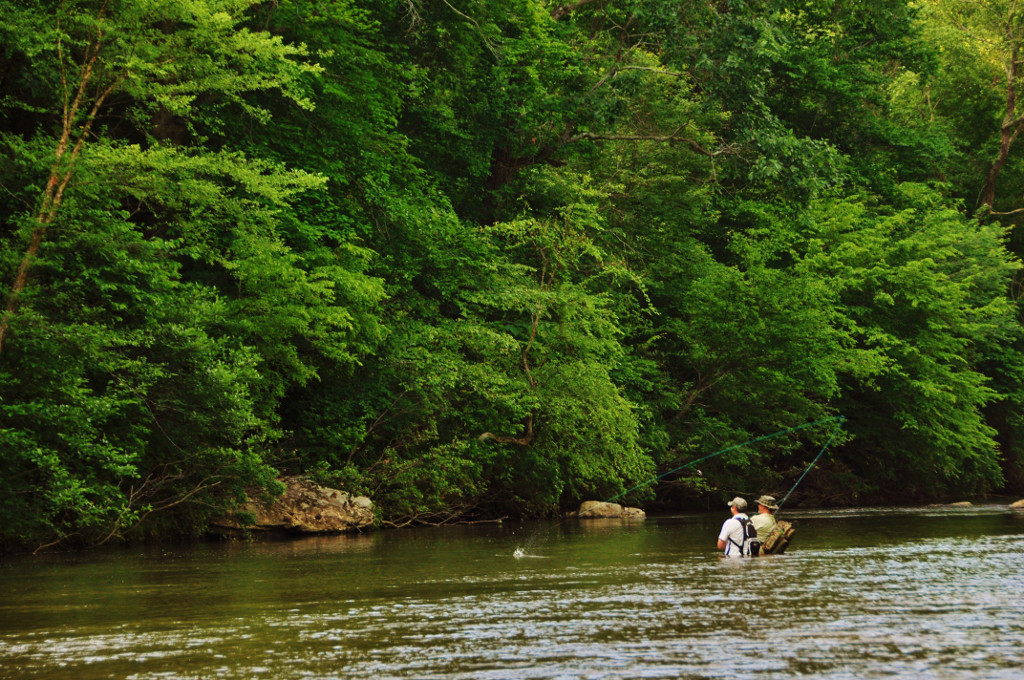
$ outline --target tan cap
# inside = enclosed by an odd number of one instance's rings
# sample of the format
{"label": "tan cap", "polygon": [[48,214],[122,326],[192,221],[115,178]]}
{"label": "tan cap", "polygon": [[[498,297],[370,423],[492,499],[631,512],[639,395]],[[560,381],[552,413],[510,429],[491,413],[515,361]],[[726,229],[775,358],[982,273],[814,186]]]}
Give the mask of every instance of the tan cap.
{"label": "tan cap", "polygon": [[735,508],[740,511],[744,511],[747,507],[747,501],[741,497],[736,497],[728,503],[728,507],[729,506],[737,507]]}

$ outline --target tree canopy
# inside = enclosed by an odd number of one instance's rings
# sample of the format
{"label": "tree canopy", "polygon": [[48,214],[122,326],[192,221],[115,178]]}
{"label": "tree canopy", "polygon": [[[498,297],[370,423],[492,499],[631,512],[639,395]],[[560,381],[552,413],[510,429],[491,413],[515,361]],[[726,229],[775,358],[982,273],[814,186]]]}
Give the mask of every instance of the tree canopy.
{"label": "tree canopy", "polygon": [[793,500],[811,505],[920,500],[1024,489],[1024,347],[1020,306],[1024,155],[1017,67],[1024,27],[1016,0],[640,1],[320,0],[0,0],[0,418],[0,544],[11,549],[200,533],[247,492],[273,497],[281,474],[300,474],[372,496],[386,525],[558,514],[585,499],[619,496],[652,508],[701,508],[711,499],[787,490],[827,439],[831,428],[807,428],[746,447],[679,475],[661,475],[718,449],[842,414],[844,432]]}

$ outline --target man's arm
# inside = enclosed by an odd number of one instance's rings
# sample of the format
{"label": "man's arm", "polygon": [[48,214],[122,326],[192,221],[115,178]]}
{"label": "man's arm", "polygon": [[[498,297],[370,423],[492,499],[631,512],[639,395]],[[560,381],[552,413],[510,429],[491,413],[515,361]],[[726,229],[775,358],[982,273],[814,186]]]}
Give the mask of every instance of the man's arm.
{"label": "man's arm", "polygon": [[717,545],[718,550],[724,549],[727,544],[727,539],[734,529],[732,525],[735,521],[732,517],[724,522],[718,538]]}

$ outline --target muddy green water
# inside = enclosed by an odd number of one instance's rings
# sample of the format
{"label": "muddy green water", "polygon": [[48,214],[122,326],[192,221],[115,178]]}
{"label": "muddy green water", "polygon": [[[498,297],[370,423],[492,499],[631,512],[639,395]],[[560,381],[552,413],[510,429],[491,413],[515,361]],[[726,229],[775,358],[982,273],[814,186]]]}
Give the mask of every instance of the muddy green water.
{"label": "muddy green water", "polygon": [[[811,511],[783,513],[798,529],[786,556],[720,561],[712,547],[725,514],[654,517],[636,525],[597,520],[407,530],[268,543],[213,543],[171,548],[133,548],[71,556],[12,559],[0,564],[0,678],[186,678],[517,679],[752,678],[1020,678],[1024,670],[1024,515],[999,505],[963,509]],[[516,547],[525,547],[528,557],[513,558]]]}

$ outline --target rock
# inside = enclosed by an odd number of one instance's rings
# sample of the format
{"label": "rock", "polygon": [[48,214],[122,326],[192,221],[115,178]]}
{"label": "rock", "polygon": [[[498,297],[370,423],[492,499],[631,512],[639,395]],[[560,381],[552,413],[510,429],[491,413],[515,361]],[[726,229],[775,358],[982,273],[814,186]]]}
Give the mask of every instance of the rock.
{"label": "rock", "polygon": [[[280,532],[306,534],[325,534],[355,531],[372,525],[374,520],[371,500],[363,496],[354,497],[346,492],[321,486],[303,477],[284,477],[280,480],[286,487],[284,493],[269,505],[250,499],[241,504],[231,515],[219,518],[211,523],[211,529],[216,533],[232,535],[245,531],[262,532]],[[243,524],[238,517],[241,512],[255,516],[255,523]]]}
{"label": "rock", "polygon": [[949,503],[947,507],[973,507],[972,503],[968,501],[964,501],[960,502]]}
{"label": "rock", "polygon": [[575,515],[582,519],[614,518],[634,520],[640,520],[645,519],[646,515],[642,509],[631,507],[624,507],[618,504],[614,503],[598,501],[586,501],[581,504],[579,511]]}
{"label": "rock", "polygon": [[1009,507],[1013,509],[1024,509],[1024,499],[1011,503]]}
{"label": "rock", "polygon": [[634,507],[623,507],[623,513],[622,515],[623,519],[634,520],[643,520],[646,518],[646,514],[642,509]]}

